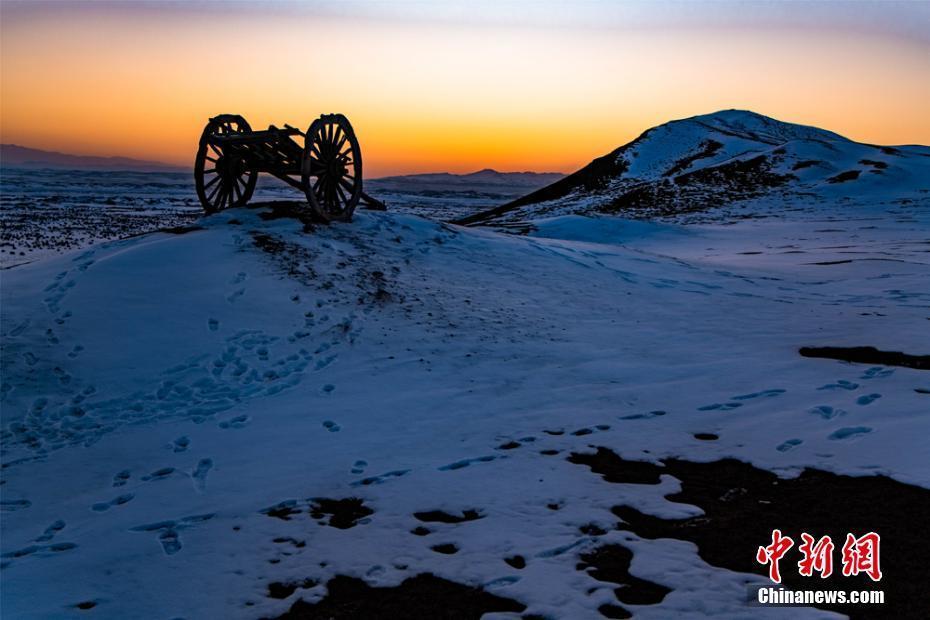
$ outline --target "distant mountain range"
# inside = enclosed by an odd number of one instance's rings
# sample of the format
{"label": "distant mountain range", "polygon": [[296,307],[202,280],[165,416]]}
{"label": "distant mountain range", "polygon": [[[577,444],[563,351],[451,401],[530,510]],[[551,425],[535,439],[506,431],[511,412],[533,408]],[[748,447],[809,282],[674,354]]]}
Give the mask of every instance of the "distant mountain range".
{"label": "distant mountain range", "polygon": [[124,157],[108,157],[76,155],[30,148],[12,144],[0,144],[0,165],[7,167],[50,169],[102,170],[115,171],[132,171],[175,172],[187,170],[187,168],[155,161],[142,160]]}
{"label": "distant mountain range", "polygon": [[505,198],[522,195],[548,185],[564,177],[563,173],[551,172],[540,173],[534,172],[501,172],[491,169],[484,169],[479,171],[465,174],[444,173],[433,173],[385,177],[365,180],[366,186],[383,191],[393,191],[407,193],[435,193],[452,194],[464,192],[483,193],[494,195],[500,195]]}
{"label": "distant mountain range", "polygon": [[[487,193],[505,199],[522,195],[550,184],[564,177],[563,173],[501,172],[490,169],[484,169],[473,173],[457,174],[445,172],[384,177],[365,180],[366,184],[376,190],[426,194]],[[121,157],[84,156],[37,149],[11,144],[0,144],[0,166],[21,168],[124,171],[145,172],[169,172],[188,171],[188,168],[161,162]]]}
{"label": "distant mountain range", "polygon": [[639,137],[560,180],[496,208],[457,221],[464,224],[495,224],[568,214],[610,213],[633,217],[672,215],[755,201],[833,202],[930,200],[930,146],[880,146],[857,143],[835,133],[818,128],[786,123],[749,111],[729,110],[670,122],[648,130]]}

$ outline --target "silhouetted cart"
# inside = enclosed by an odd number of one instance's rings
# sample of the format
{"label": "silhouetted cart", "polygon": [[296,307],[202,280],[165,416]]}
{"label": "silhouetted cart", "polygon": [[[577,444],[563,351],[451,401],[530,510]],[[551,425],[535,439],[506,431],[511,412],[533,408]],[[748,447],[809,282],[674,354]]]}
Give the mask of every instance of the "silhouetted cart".
{"label": "silhouetted cart", "polygon": [[[195,167],[195,181],[197,194],[206,212],[213,213],[223,209],[244,206],[252,196],[259,173],[267,173],[305,193],[313,212],[325,221],[349,221],[357,204],[363,200],[370,208],[383,209],[383,204],[365,194],[362,189],[362,160],[358,141],[348,120],[341,114],[322,115],[312,123],[306,133],[288,125],[278,128],[272,125],[267,130],[253,131],[241,115],[223,114],[210,119],[201,136]],[[305,145],[299,146],[293,136],[303,136]]]}

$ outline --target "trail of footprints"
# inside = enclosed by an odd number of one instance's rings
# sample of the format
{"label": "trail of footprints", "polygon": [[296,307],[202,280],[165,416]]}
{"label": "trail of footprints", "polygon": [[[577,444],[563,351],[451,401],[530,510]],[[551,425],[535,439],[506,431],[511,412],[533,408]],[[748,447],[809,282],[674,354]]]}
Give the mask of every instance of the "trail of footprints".
{"label": "trail of footprints", "polygon": [[[507,458],[506,452],[535,442],[537,438],[530,436],[504,442],[496,448],[500,453],[482,455],[458,460],[437,467],[438,471],[452,471]],[[776,397],[786,393],[786,388],[772,388],[734,396],[727,403],[717,403],[698,407],[697,411],[726,411],[736,409],[751,401]],[[354,481],[349,485],[354,487],[381,484],[395,478],[407,475],[410,469],[392,471]],[[865,426],[837,428],[827,436],[831,440],[845,440],[869,433],[873,429]],[[647,412],[616,416],[621,421],[646,420],[667,416],[668,412],[664,410],[652,410]],[[833,419],[846,414],[844,410],[825,405],[812,408],[811,412],[827,420]],[[581,437],[597,432],[610,430],[610,425],[601,424],[577,429],[567,433],[572,436]],[[846,380],[839,380],[835,383],[822,386],[817,390],[856,390],[860,385]],[[787,452],[802,444],[804,440],[797,438],[788,438],[774,448],[780,452]],[[870,368],[862,378],[886,377],[892,373],[894,369]],[[694,438],[700,441],[716,441],[720,437],[715,433],[694,433]],[[351,474],[361,474],[367,466],[366,461],[356,461],[351,470]],[[866,405],[881,397],[874,393],[857,399],[857,404]],[[547,435],[557,436],[567,434],[564,429],[544,430]],[[338,430],[338,425],[326,420],[324,427],[331,431]],[[544,449],[539,452],[547,456],[559,454],[560,450]]]}
{"label": "trail of footprints", "polygon": [[[97,394],[94,387],[73,376],[61,364],[50,369],[60,388],[37,398],[23,420],[11,422],[3,432],[3,442],[7,448],[17,444],[42,453],[72,444],[90,445],[107,433],[125,424],[148,423],[168,418],[187,418],[197,423],[203,423],[252,398],[273,395],[297,386],[309,372],[322,371],[338,359],[337,346],[356,337],[358,333],[354,313],[333,324],[327,315],[306,311],[303,326],[285,338],[256,329],[239,330],[223,339],[220,353],[197,355],[162,372],[160,383],[152,389],[107,398]],[[46,305],[57,313],[65,295],[74,285],[63,271],[47,289]],[[219,428],[234,430],[244,428],[251,420],[246,414],[218,421]],[[42,360],[34,352],[27,352],[22,356],[28,367],[37,366]],[[219,319],[208,317],[205,325],[210,332],[220,332],[222,328]],[[92,264],[91,252],[76,259],[81,270]],[[247,281],[246,272],[239,272],[230,281],[235,287]],[[72,360],[84,351],[83,345],[74,345],[66,355]],[[49,343],[57,345],[61,341],[50,327],[46,333]],[[10,335],[22,334],[29,326],[28,321],[11,330]],[[231,302],[246,292],[242,287],[233,292]],[[317,311],[327,305],[320,299],[313,308]],[[336,387],[326,383],[323,390],[330,393]],[[66,311],[60,315],[59,323],[72,314]],[[5,383],[3,395],[13,388]],[[311,346],[310,337],[321,339]],[[176,451],[184,450],[183,444],[177,444]],[[333,422],[330,430],[339,430]]]}
{"label": "trail of footprints", "polygon": [[154,534],[166,555],[173,555],[181,551],[183,545],[180,534],[183,530],[192,528],[206,522],[215,517],[215,513],[185,516],[177,519],[168,520],[132,527],[129,531]]}
{"label": "trail of footprints", "polygon": [[[61,390],[36,398],[23,421],[10,424],[2,433],[6,446],[20,444],[42,453],[72,444],[89,445],[123,424],[147,423],[166,418],[187,418],[198,424],[214,418],[247,399],[274,394],[297,385],[307,372],[321,371],[337,360],[336,346],[354,340],[359,332],[353,313],[334,323],[323,311],[327,303],[318,299],[313,310],[304,313],[304,327],[283,338],[257,330],[240,330],[225,338],[219,355],[200,354],[164,371],[160,382],[154,389],[110,398],[97,394],[95,386],[84,383],[59,365],[50,370]],[[182,550],[181,532],[212,519],[214,514],[188,516],[132,527],[133,532],[154,533],[166,556]],[[14,559],[30,556],[42,557],[76,549],[76,543],[52,541],[65,527],[64,520],[56,520],[29,546],[4,554],[0,566],[6,568]],[[204,492],[214,463],[212,458],[202,458],[188,471],[182,472],[173,467],[161,467],[139,477],[139,483],[157,483],[178,475],[188,476],[196,492]],[[64,271],[46,289],[45,307],[55,315],[54,324],[61,328],[73,314],[60,306],[77,281]],[[103,514],[132,502],[141,486],[89,506],[91,512]],[[245,414],[218,421],[218,428],[235,430],[245,427],[251,419]],[[133,479],[133,472],[127,468],[113,475],[112,488],[125,488]],[[174,453],[184,453],[192,446],[188,436],[180,436],[167,447]],[[3,500],[2,510],[11,511],[30,507],[29,500]],[[79,272],[93,265],[92,251],[75,258]],[[358,482],[372,484],[408,473],[393,471]],[[42,359],[31,351],[21,356],[28,367],[40,366]],[[44,333],[49,345],[60,345],[61,339],[51,326]],[[223,327],[218,319],[207,316],[206,330],[219,333]],[[245,287],[238,287],[225,298],[232,304],[246,294]],[[32,324],[26,320],[8,333],[13,337],[22,335]],[[72,360],[79,356],[86,348],[78,343],[65,354]],[[248,276],[241,271],[230,281],[235,287],[244,283]],[[362,474],[368,463],[357,461],[352,472]],[[332,432],[340,430],[336,423],[327,420],[323,425]],[[336,387],[326,383],[321,390],[330,394]],[[1,394],[5,396],[13,387],[4,382]],[[300,345],[312,338],[322,338],[313,345]],[[300,295],[293,295],[292,302],[300,303]],[[284,348],[283,356],[275,352]]]}
{"label": "trail of footprints", "polygon": [[[781,388],[773,388],[731,397],[728,401],[709,404],[697,407],[697,411],[730,411],[741,408],[750,401],[775,397],[785,394],[786,390]],[[826,437],[830,440],[845,440],[855,438],[870,433],[873,429],[867,426],[849,426],[836,429]],[[809,409],[810,413],[826,420],[830,420],[847,415],[846,410],[827,405],[819,405]],[[815,389],[818,391],[857,391],[861,384],[845,379],[840,379],[835,382],[826,384]],[[896,371],[892,368],[877,366],[866,369],[858,379],[864,381],[891,376]],[[619,416],[619,420],[645,420],[668,415],[666,410],[653,410],[645,413],[637,413]],[[778,444],[775,449],[780,452],[787,452],[804,443],[801,438],[789,438]],[[868,406],[883,396],[879,393],[875,392],[859,396],[854,401],[857,406]]]}
{"label": "trail of footprints", "polygon": [[66,527],[66,522],[62,520],[56,520],[44,529],[42,533],[34,539],[31,544],[19,549],[5,553],[1,556],[0,569],[6,569],[14,560],[30,556],[48,557],[60,553],[77,549],[78,545],[72,542],[52,542]]}

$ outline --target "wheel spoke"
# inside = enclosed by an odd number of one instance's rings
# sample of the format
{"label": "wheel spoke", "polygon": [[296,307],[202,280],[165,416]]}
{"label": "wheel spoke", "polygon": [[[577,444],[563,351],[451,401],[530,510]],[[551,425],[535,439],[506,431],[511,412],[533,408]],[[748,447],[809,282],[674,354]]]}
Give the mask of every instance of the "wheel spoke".
{"label": "wheel spoke", "polygon": [[204,185],[203,189],[205,191],[222,178],[218,175],[217,174],[214,178]]}
{"label": "wheel spoke", "polygon": [[[222,189],[223,185],[222,180],[213,190],[210,194],[207,195],[207,202],[212,204],[217,193]],[[221,177],[216,177],[219,178]]]}
{"label": "wheel spoke", "polygon": [[341,154],[342,148],[347,142],[348,136],[340,129],[341,137],[336,144],[335,148],[335,152]]}
{"label": "wheel spoke", "polygon": [[335,207],[336,198],[335,198],[331,182],[326,184],[327,204],[331,210]]}
{"label": "wheel spoke", "polygon": [[223,183],[218,186],[218,190],[215,200],[212,201],[214,208],[218,210],[221,208],[225,195],[225,188]]}
{"label": "wheel spoke", "polygon": [[337,185],[336,189],[339,195],[342,199],[342,204],[347,205],[349,204],[349,200],[346,196],[341,186]]}
{"label": "wheel spoke", "polygon": [[343,178],[339,181],[340,185],[351,193],[354,194],[355,190],[355,186],[353,183],[349,183],[348,181]]}

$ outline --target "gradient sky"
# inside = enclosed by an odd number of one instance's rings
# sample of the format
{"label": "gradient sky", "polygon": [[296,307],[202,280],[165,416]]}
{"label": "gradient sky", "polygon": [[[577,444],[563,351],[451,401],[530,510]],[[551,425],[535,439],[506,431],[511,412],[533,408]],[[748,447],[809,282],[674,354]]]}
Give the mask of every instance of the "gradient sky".
{"label": "gradient sky", "polygon": [[749,109],[784,120],[820,126],[861,141],[884,144],[930,143],[930,2],[554,2],[544,1],[442,2],[19,2],[3,0],[0,4],[0,134],[2,142],[82,154],[121,155],[189,165],[206,118],[222,112],[242,113],[254,128],[286,123],[305,128],[319,113],[341,111],[350,118],[360,138],[368,176],[446,170],[463,173],[486,167],[504,170],[571,171],[664,121],[733,107]]}

